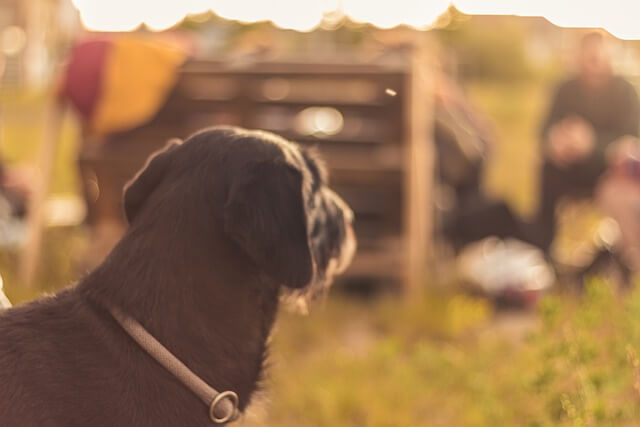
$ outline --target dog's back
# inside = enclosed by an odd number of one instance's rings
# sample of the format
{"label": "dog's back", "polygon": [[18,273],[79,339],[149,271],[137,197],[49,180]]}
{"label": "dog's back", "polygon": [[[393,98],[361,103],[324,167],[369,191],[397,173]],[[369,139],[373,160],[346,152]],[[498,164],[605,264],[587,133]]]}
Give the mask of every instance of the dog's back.
{"label": "dog's back", "polygon": [[[164,372],[123,334],[109,317],[86,301],[74,289],[64,291],[60,294],[0,312],[0,425],[8,427],[57,426],[71,427],[129,425],[141,426],[176,425],[200,425],[202,408],[199,402],[183,391],[178,383],[165,383]],[[173,405],[157,405],[170,400]]]}
{"label": "dog's back", "polygon": [[[43,299],[18,307],[0,311],[0,376],[2,383],[0,390],[0,418],[7,420],[20,419],[21,425],[47,425],[68,411],[68,415],[61,419],[73,420],[72,414],[78,409],[66,407],[63,403],[71,396],[63,396],[74,387],[58,387],[73,378],[73,373],[83,369],[74,363],[74,354],[86,351],[87,336],[88,332],[84,310],[76,302],[72,292],[67,291],[56,296]],[[47,400],[53,403],[44,407],[35,407],[35,402]],[[54,403],[61,402],[59,406]]]}

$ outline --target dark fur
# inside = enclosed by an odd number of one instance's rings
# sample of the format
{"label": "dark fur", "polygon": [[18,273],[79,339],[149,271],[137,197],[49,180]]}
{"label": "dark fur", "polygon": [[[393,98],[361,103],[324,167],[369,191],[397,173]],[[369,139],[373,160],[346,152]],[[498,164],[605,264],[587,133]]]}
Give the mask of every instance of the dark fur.
{"label": "dark fur", "polygon": [[232,390],[239,394],[241,411],[247,406],[261,374],[267,339],[274,321],[282,285],[303,291],[330,280],[330,261],[346,256],[341,249],[350,232],[351,213],[343,202],[327,188],[325,175],[313,155],[274,135],[231,128],[215,128],[196,134],[181,144],[174,143],[155,155],[125,191],[125,211],[131,227],[103,264],[74,287],[52,296],[0,313],[0,425],[13,427],[78,426],[187,426],[210,425],[205,405],[130,339],[103,308],[111,303],[133,317],[198,375],[219,391]]}

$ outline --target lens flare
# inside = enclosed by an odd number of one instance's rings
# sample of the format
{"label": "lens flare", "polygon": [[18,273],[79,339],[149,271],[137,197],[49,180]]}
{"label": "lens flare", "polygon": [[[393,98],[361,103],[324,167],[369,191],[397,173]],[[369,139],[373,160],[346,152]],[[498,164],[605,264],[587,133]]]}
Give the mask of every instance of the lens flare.
{"label": "lens flare", "polygon": [[300,112],[296,118],[296,127],[297,132],[303,135],[312,135],[320,138],[337,134],[342,131],[344,124],[344,118],[339,110],[329,107],[309,107]]}

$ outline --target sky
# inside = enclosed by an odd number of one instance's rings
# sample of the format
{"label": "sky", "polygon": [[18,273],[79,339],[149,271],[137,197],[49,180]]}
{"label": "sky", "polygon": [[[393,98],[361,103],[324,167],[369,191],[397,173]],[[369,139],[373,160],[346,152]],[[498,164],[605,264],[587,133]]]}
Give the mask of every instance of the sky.
{"label": "sky", "polygon": [[561,27],[603,28],[620,39],[640,39],[640,25],[637,18],[640,14],[640,1],[636,0],[426,0],[235,0],[182,0],[178,1],[162,0],[71,0],[80,13],[83,24],[88,30],[105,31],[131,31],[143,24],[152,30],[160,31],[170,28],[180,22],[185,16],[211,11],[224,18],[241,22],[270,21],[278,27],[300,31],[310,31],[318,27],[328,15],[345,15],[355,22],[369,23],[380,28],[392,28],[399,25],[406,25],[419,29],[429,29],[439,16],[452,4],[464,13],[472,15],[501,15],[540,16]]}

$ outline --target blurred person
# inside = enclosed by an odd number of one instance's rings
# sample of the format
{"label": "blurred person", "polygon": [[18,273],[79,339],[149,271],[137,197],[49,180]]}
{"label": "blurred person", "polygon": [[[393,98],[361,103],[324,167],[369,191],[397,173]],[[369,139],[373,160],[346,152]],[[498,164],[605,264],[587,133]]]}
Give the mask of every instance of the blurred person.
{"label": "blurred person", "polygon": [[610,165],[598,184],[596,191],[596,199],[599,205],[607,215],[615,221],[611,230],[607,230],[611,236],[604,236],[610,245],[615,245],[619,251],[624,265],[629,267],[631,271],[640,271],[640,139],[631,137],[627,137],[610,148],[607,153],[607,158]]}
{"label": "blurred person", "polygon": [[512,211],[506,201],[489,197],[482,187],[482,177],[495,137],[489,124],[478,109],[474,107],[456,82],[446,74],[441,74],[437,77],[434,92],[434,142],[436,153],[438,176],[437,185],[440,195],[437,204],[441,212],[443,236],[455,251],[457,273],[465,283],[501,303],[522,307],[533,306],[555,278],[552,268],[545,263],[543,252],[526,243],[521,220]]}
{"label": "blurred person", "polygon": [[488,197],[481,186],[485,164],[495,137],[489,124],[478,109],[471,104],[462,89],[448,73],[440,72],[436,74],[434,89],[434,108],[435,112],[434,139],[438,169],[438,205],[442,214],[442,230],[445,237],[457,250],[468,244],[489,236],[506,237],[521,237],[520,222],[505,202]]}
{"label": "blurred person", "polygon": [[607,43],[600,33],[594,32],[586,35],[581,39],[576,58],[577,72],[560,84],[556,90],[541,130],[543,145],[543,162],[540,179],[540,190],[537,214],[529,232],[529,241],[547,252],[556,233],[556,207],[560,199],[566,196],[583,197],[592,195],[598,181],[608,167],[607,152],[627,136],[638,136],[640,111],[638,97],[632,85],[623,78],[613,73]]}

